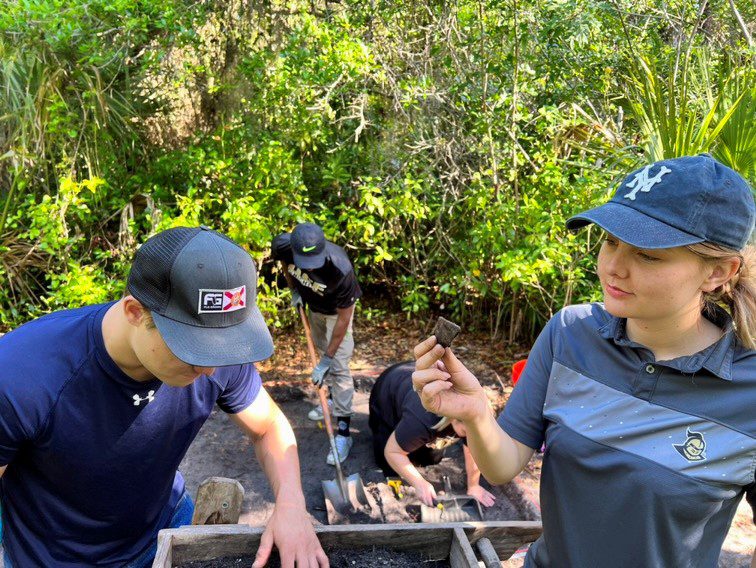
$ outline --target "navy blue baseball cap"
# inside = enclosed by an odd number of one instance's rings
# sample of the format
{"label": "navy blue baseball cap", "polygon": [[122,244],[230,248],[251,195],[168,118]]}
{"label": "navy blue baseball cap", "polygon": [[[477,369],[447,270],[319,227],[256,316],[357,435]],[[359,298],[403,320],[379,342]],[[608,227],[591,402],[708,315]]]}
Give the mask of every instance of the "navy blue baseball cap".
{"label": "navy blue baseball cap", "polygon": [[325,264],[326,256],[326,240],[322,229],[317,225],[313,223],[301,223],[296,226],[292,232],[290,241],[294,265],[301,269],[316,269],[321,267]]}
{"label": "navy blue baseball cap", "polygon": [[165,230],[148,239],[137,251],[128,277],[128,290],[141,304],[150,310],[155,324],[167,346],[177,358],[191,365],[203,367],[219,367],[260,361],[269,358],[273,352],[273,342],[265,321],[256,303],[257,276],[254,262],[249,253],[229,238],[204,226],[199,228],[179,227]]}
{"label": "navy blue baseball cap", "polygon": [[710,242],[738,252],[744,248],[753,233],[756,208],[752,191],[745,179],[733,170],[717,161],[709,153],[660,161],[632,172],[620,185],[613,198],[607,203],[574,216],[567,221],[568,230],[577,230],[593,222],[621,240],[635,247],[646,249],[670,248],[705,242]]}

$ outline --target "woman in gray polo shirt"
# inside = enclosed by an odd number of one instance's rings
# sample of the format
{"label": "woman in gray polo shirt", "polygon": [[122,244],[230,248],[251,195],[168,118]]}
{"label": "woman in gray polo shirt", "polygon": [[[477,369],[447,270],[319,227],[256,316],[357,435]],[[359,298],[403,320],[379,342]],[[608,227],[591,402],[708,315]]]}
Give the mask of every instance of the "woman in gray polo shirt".
{"label": "woman in gray polo shirt", "polygon": [[570,230],[594,223],[607,233],[598,256],[597,270],[604,293],[604,303],[565,307],[548,322],[530,353],[527,366],[498,421],[491,416],[480,384],[452,353],[430,338],[414,348],[417,361],[413,381],[426,410],[465,422],[470,449],[483,475],[493,483],[507,483],[524,468],[536,448],[546,443],[541,482],[544,533],[529,550],[525,566],[596,567],[716,566],[720,550],[736,508],[744,495],[756,509],[756,254],[750,242],[756,213],[752,191],[743,177],[706,155],[660,161],[630,173],[608,203],[569,219]]}

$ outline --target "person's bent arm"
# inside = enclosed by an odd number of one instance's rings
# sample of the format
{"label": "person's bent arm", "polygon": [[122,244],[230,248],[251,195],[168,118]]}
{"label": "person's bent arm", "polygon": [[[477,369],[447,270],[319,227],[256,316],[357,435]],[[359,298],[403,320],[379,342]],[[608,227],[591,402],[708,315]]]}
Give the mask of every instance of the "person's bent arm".
{"label": "person's bent arm", "polygon": [[384,451],[384,455],[386,460],[393,470],[415,489],[418,499],[430,507],[434,505],[433,501],[436,497],[435,489],[431,483],[424,479],[415,466],[410,460],[407,452],[403,450],[396,440],[395,433],[392,433],[387,442]]}
{"label": "person's bent arm", "polygon": [[413,386],[419,394],[424,407],[435,414],[461,420],[467,431],[467,442],[473,457],[483,475],[493,484],[507,483],[523,470],[535,451],[514,439],[501,429],[491,412],[485,392],[476,378],[455,356],[450,347],[446,349],[437,344],[435,335],[415,346],[416,369],[413,375]]}
{"label": "person's bent arm", "polygon": [[325,352],[326,356],[333,358],[346,335],[355,307],[354,303],[352,305],[346,308],[337,308],[337,319],[328,345]]}
{"label": "person's bent arm", "polygon": [[328,561],[316,536],[306,509],[301,485],[299,461],[295,436],[287,419],[263,388],[251,405],[231,418],[253,441],[257,457],[264,470],[275,497],[275,508],[263,534],[253,568],[265,566],[274,543],[278,549],[282,566],[313,566],[328,567]]}
{"label": "person's bent arm", "polygon": [[480,481],[481,473],[476,463],[468,446],[464,444],[463,449],[467,482],[467,494],[473,496],[484,506],[489,507],[493,505],[495,501],[496,497],[479,485]]}
{"label": "person's bent arm", "polygon": [[514,439],[501,429],[492,414],[488,413],[486,417],[482,420],[474,422],[464,422],[467,429],[467,442],[472,455],[481,472],[489,482],[497,485],[507,483],[515,477],[525,468],[535,451]]}
{"label": "person's bent arm", "polygon": [[0,468],[0,477],[1,479],[3,475],[7,467],[8,466],[3,466],[1,467]]}

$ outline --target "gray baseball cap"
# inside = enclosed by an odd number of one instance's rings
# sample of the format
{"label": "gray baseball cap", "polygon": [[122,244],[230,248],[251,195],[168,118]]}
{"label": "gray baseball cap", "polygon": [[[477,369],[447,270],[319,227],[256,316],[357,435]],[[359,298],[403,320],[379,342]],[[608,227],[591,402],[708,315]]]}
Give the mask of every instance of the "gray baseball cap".
{"label": "gray baseball cap", "polygon": [[273,354],[273,344],[271,336],[255,300],[257,278],[254,261],[246,251],[226,236],[202,226],[197,228],[179,227],[162,231],[149,239],[137,250],[128,279],[129,292],[141,303],[150,310],[157,328],[172,353],[179,359],[194,366],[215,367],[234,365],[264,360]]}
{"label": "gray baseball cap", "polygon": [[744,178],[730,168],[716,161],[708,153],[660,161],[632,172],[620,185],[613,198],[607,203],[574,216],[567,221],[567,227],[574,231],[593,222],[626,243],[645,249],[670,248],[704,242],[711,242],[733,250],[742,250],[753,234],[756,211],[752,190]]}

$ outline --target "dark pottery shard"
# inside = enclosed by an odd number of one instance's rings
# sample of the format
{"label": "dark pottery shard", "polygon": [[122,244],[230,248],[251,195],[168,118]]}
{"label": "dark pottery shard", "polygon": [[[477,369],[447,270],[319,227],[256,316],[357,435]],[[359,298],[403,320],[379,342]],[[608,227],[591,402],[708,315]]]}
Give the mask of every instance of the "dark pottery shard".
{"label": "dark pottery shard", "polygon": [[451,346],[453,340],[460,332],[461,328],[456,324],[442,317],[439,317],[432,334],[435,335],[438,343],[445,348]]}

